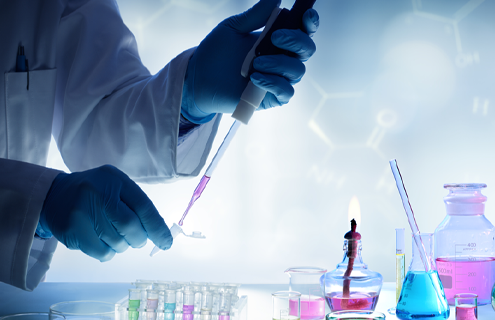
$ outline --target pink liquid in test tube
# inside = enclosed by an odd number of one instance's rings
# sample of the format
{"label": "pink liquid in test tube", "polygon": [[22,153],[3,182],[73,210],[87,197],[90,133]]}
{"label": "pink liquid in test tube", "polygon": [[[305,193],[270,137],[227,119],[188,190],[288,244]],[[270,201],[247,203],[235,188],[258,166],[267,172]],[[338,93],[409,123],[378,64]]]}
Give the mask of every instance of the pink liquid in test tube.
{"label": "pink liquid in test tube", "polygon": [[205,175],[201,178],[200,182],[196,188],[189,203],[187,208],[178,224],[182,227],[184,220],[188,213],[191,208],[197,199],[199,199],[206,186],[210,179],[211,178]]}
{"label": "pink liquid in test tube", "polygon": [[456,320],[476,320],[478,319],[477,314],[477,307],[474,305],[463,304],[456,306]]}

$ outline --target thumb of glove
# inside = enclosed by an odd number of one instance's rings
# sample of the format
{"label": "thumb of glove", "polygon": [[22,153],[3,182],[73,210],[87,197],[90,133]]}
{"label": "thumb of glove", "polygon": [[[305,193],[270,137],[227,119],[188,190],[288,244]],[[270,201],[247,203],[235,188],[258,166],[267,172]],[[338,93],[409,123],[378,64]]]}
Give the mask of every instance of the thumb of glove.
{"label": "thumb of glove", "polygon": [[256,30],[261,28],[265,25],[272,13],[274,9],[280,5],[281,0],[261,0],[248,10],[240,14],[228,18],[221,23],[223,25],[232,28],[237,31],[241,33],[248,33]]}

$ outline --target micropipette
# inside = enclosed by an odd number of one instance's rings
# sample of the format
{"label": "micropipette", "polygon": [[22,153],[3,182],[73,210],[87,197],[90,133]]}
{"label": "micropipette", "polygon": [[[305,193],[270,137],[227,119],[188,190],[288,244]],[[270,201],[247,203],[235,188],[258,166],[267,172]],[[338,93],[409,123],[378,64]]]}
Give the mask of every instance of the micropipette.
{"label": "micropipette", "polygon": [[[200,198],[200,197],[211,177],[219,162],[230,144],[231,141],[235,135],[240,125],[240,121],[234,121],[232,125],[214,157],[211,162],[204,175],[201,179],[193,194],[191,199],[178,225],[174,223],[170,230],[173,238],[182,233],[186,236],[194,238],[206,238],[199,232],[195,232],[191,235],[185,234],[181,227],[189,211],[192,207],[196,200]],[[153,256],[160,251],[159,247],[155,245],[155,246],[149,256]]]}
{"label": "micropipette", "polygon": [[[253,72],[252,63],[256,57],[264,55],[274,55],[283,54],[292,55],[294,54],[279,48],[273,45],[271,38],[274,31],[281,29],[303,29],[303,15],[307,10],[312,8],[317,0],[295,0],[293,7],[289,10],[276,7],[268,20],[263,31],[250,51],[247,55],[242,66],[241,73],[246,78]],[[255,110],[259,107],[267,92],[249,81],[232,116],[235,119],[247,125]]]}
{"label": "micropipette", "polygon": [[421,259],[424,265],[426,272],[431,272],[432,268],[425,252],[425,249],[420,236],[420,232],[416,222],[415,218],[403,181],[395,158],[389,161],[396,183],[399,192],[402,200],[403,206],[407,216],[410,227],[414,237],[414,239],[419,251]]}

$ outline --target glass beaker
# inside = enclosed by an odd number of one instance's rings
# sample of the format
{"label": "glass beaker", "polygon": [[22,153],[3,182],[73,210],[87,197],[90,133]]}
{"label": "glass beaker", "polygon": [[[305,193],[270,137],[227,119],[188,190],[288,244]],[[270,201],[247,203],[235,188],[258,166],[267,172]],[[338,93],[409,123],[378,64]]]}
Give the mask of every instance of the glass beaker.
{"label": "glass beaker", "polygon": [[59,314],[51,313],[53,314],[43,313],[34,312],[32,313],[27,313],[13,314],[4,316],[0,316],[0,320],[65,320],[65,318],[63,315]]}
{"label": "glass beaker", "polygon": [[300,320],[300,301],[301,295],[299,292],[289,291],[280,291],[272,294],[272,300],[273,304],[272,317],[273,320]]}
{"label": "glass beaker", "polygon": [[444,197],[447,215],[435,231],[435,255],[437,267],[449,304],[454,306],[454,295],[460,293],[474,293],[478,295],[478,305],[489,305],[491,288],[494,282],[495,262],[495,228],[484,215],[485,202],[488,198],[481,193],[481,189],[486,187],[486,184],[474,184],[445,184],[444,188],[449,189],[449,194]]}
{"label": "glass beaker", "polygon": [[430,261],[432,267],[432,271],[426,272],[418,249],[414,240],[412,241],[413,249],[413,254],[409,269],[403,284],[399,300],[396,309],[396,318],[409,320],[421,318],[425,318],[433,320],[448,319],[450,315],[450,311],[448,303],[433,260],[433,234],[429,233],[425,233],[421,235],[421,240],[424,246],[425,253]]}
{"label": "glass beaker", "polygon": [[326,273],[326,269],[315,267],[294,267],[286,270],[285,272],[289,277],[289,290],[299,292],[301,293],[301,319],[306,320],[324,319],[325,315],[325,302],[323,294],[320,288],[320,278]]}
{"label": "glass beaker", "polygon": [[68,302],[61,302],[50,306],[50,317],[55,314],[59,314],[64,316],[67,320],[86,319],[84,320],[93,319],[115,320],[115,314],[116,304],[112,303],[103,302],[95,301],[70,301]]}
{"label": "glass beaker", "polygon": [[460,294],[456,294],[455,297],[456,316],[456,320],[478,320],[478,312],[477,295],[469,293],[462,293]]}
{"label": "glass beaker", "polygon": [[336,269],[325,274],[321,279],[321,287],[325,294],[326,301],[332,312],[344,310],[374,310],[377,304],[383,281],[383,277],[380,274],[369,269],[362,259],[361,254],[362,247],[361,240],[344,240],[344,257],[342,262],[338,264]]}
{"label": "glass beaker", "polygon": [[340,311],[330,313],[326,316],[326,320],[385,320],[386,316],[382,313],[374,311],[354,310],[346,310]]}

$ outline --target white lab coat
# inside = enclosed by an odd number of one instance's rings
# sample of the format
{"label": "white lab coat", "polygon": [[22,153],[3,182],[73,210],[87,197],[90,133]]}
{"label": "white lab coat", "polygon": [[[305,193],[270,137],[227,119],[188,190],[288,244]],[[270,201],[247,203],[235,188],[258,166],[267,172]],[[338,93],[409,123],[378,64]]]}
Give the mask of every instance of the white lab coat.
{"label": "white lab coat", "polygon": [[[106,164],[111,164],[121,169],[137,182],[168,182],[179,178],[197,175],[206,161],[220,120],[220,115],[208,123],[195,128],[178,147],[178,132],[183,81],[189,59],[194,50],[185,51],[154,76],[141,64],[133,34],[124,25],[114,0],[0,0],[0,67],[5,73],[0,82],[0,281],[28,290],[34,289],[47,271],[56,245],[56,239],[42,240],[34,237],[40,211],[52,181],[59,172],[45,167],[50,140],[53,135],[64,160],[71,171],[80,171]],[[29,63],[29,90],[27,90],[27,72],[15,72],[17,47],[21,42]]]}

